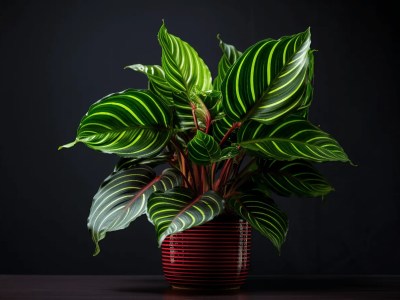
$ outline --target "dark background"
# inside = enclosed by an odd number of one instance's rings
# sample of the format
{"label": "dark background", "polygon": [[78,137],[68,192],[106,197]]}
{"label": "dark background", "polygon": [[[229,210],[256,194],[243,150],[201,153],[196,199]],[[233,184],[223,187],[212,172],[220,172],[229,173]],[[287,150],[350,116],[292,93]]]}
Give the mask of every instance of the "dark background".
{"label": "dark background", "polygon": [[323,201],[316,199],[278,198],[278,203],[290,217],[290,231],[279,257],[268,240],[255,233],[251,274],[333,273],[374,274],[400,274],[400,218],[398,118],[399,112],[399,33],[393,4],[381,1],[255,1],[152,1],[1,1],[0,8],[0,100],[1,105],[0,158],[1,175],[0,212],[0,273],[69,274],[161,274],[160,251],[157,247],[154,229],[143,216],[124,231],[110,233],[101,244],[103,250],[98,257],[91,257],[94,247],[85,225],[92,197],[103,180],[112,170],[116,157],[95,152],[80,145],[71,150],[56,151],[59,145],[72,141],[79,121],[92,103],[105,95],[131,87],[146,88],[146,77],[122,68],[133,63],[159,64],[161,53],[156,37],[163,17],[170,32],[191,43],[210,67],[215,76],[220,53],[215,34],[220,33],[225,41],[243,50],[260,39],[297,33],[311,26],[313,48],[318,49],[315,55],[315,98],[310,119],[337,138],[357,167],[339,163],[320,164],[320,168],[337,190]]}

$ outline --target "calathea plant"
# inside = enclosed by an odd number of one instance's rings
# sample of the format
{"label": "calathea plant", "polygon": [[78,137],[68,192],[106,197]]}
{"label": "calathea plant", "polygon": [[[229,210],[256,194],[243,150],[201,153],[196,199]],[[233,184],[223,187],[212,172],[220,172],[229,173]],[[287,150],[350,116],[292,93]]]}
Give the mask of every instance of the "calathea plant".
{"label": "calathea plant", "polygon": [[[100,251],[98,243],[109,232],[125,228],[139,216],[146,214],[155,227],[160,246],[166,236],[206,223],[221,214],[236,214],[267,238],[279,249],[284,241],[288,230],[288,219],[271,198],[272,194],[314,197],[323,196],[332,191],[332,187],[313,166],[313,162],[339,161],[347,163],[348,157],[335,139],[308,120],[309,109],[313,95],[313,52],[310,48],[310,30],[276,40],[266,39],[256,43],[243,52],[219,39],[222,56],[218,65],[218,74],[213,81],[208,67],[189,44],[168,32],[164,23],[157,34],[162,49],[161,66],[135,64],[126,68],[143,73],[148,77],[148,89],[130,89],[104,97],[92,105],[79,124],[75,141],[59,148],[68,148],[80,142],[95,150],[115,154],[121,157],[113,172],[103,183],[94,197],[88,221],[96,247],[95,255]],[[169,164],[161,174],[155,174],[154,166]]]}

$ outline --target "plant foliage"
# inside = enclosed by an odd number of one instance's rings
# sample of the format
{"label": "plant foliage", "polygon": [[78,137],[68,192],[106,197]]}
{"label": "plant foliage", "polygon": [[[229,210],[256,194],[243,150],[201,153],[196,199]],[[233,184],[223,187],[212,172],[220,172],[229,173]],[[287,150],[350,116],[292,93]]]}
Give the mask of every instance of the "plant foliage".
{"label": "plant foliage", "polygon": [[[134,64],[125,68],[147,75],[148,89],[130,89],[104,97],[92,105],[79,124],[76,140],[59,148],[69,148],[80,142],[93,149],[122,157],[111,175],[103,182],[93,200],[88,222],[96,248],[95,255],[100,251],[98,243],[109,232],[125,228],[139,216],[146,214],[155,227],[159,244],[169,235],[203,224],[222,214],[234,214],[243,219],[280,249],[285,240],[288,229],[287,217],[272,200],[271,195],[321,197],[334,190],[327,181],[315,168],[312,163],[332,161],[349,162],[347,155],[337,141],[330,135],[309,121],[309,109],[313,96],[313,79],[314,59],[310,30],[275,40],[267,39],[257,42],[242,52],[218,38],[222,54],[218,67],[218,73],[214,81],[206,64],[191,45],[168,32],[164,23],[157,34],[161,49],[161,65]],[[166,164],[165,170],[158,176],[153,167]]]}

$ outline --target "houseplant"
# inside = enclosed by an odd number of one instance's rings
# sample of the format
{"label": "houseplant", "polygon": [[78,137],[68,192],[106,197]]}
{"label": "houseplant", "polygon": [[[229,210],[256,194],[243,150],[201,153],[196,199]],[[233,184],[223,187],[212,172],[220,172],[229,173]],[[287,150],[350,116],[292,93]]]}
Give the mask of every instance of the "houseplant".
{"label": "houseplant", "polygon": [[[100,251],[99,242],[109,232],[125,228],[139,216],[146,214],[155,227],[160,247],[168,239],[167,251],[179,242],[170,239],[205,225],[218,216],[225,221],[235,214],[238,218],[234,226],[246,234],[242,247],[248,240],[248,229],[242,226],[250,226],[269,239],[279,251],[288,231],[287,218],[271,199],[272,194],[314,197],[323,196],[332,191],[332,187],[313,166],[313,162],[350,161],[337,141],[307,120],[313,93],[313,52],[310,48],[310,30],[276,40],[268,39],[256,43],[242,53],[233,46],[225,43],[218,37],[222,53],[216,78],[212,81],[208,67],[189,44],[168,32],[164,23],[157,36],[162,49],[161,66],[135,64],[126,68],[143,73],[148,77],[148,90],[130,89],[109,95],[94,103],[79,124],[76,140],[59,148],[69,148],[79,142],[95,150],[118,155],[122,157],[109,177],[103,182],[93,200],[88,222],[96,246],[95,255]],[[153,166],[169,164],[161,174],[156,174]],[[241,284],[240,279],[232,284]]]}

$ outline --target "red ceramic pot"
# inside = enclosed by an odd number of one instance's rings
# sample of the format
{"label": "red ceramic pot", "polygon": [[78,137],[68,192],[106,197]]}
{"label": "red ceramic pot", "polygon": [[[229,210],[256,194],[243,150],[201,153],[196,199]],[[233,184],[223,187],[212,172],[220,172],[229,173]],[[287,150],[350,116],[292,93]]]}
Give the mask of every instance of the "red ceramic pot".
{"label": "red ceramic pot", "polygon": [[243,284],[248,274],[250,254],[251,238],[251,226],[246,222],[237,218],[219,217],[207,223],[167,237],[162,244],[162,261],[164,274],[166,279],[174,288],[201,289],[237,289]]}

